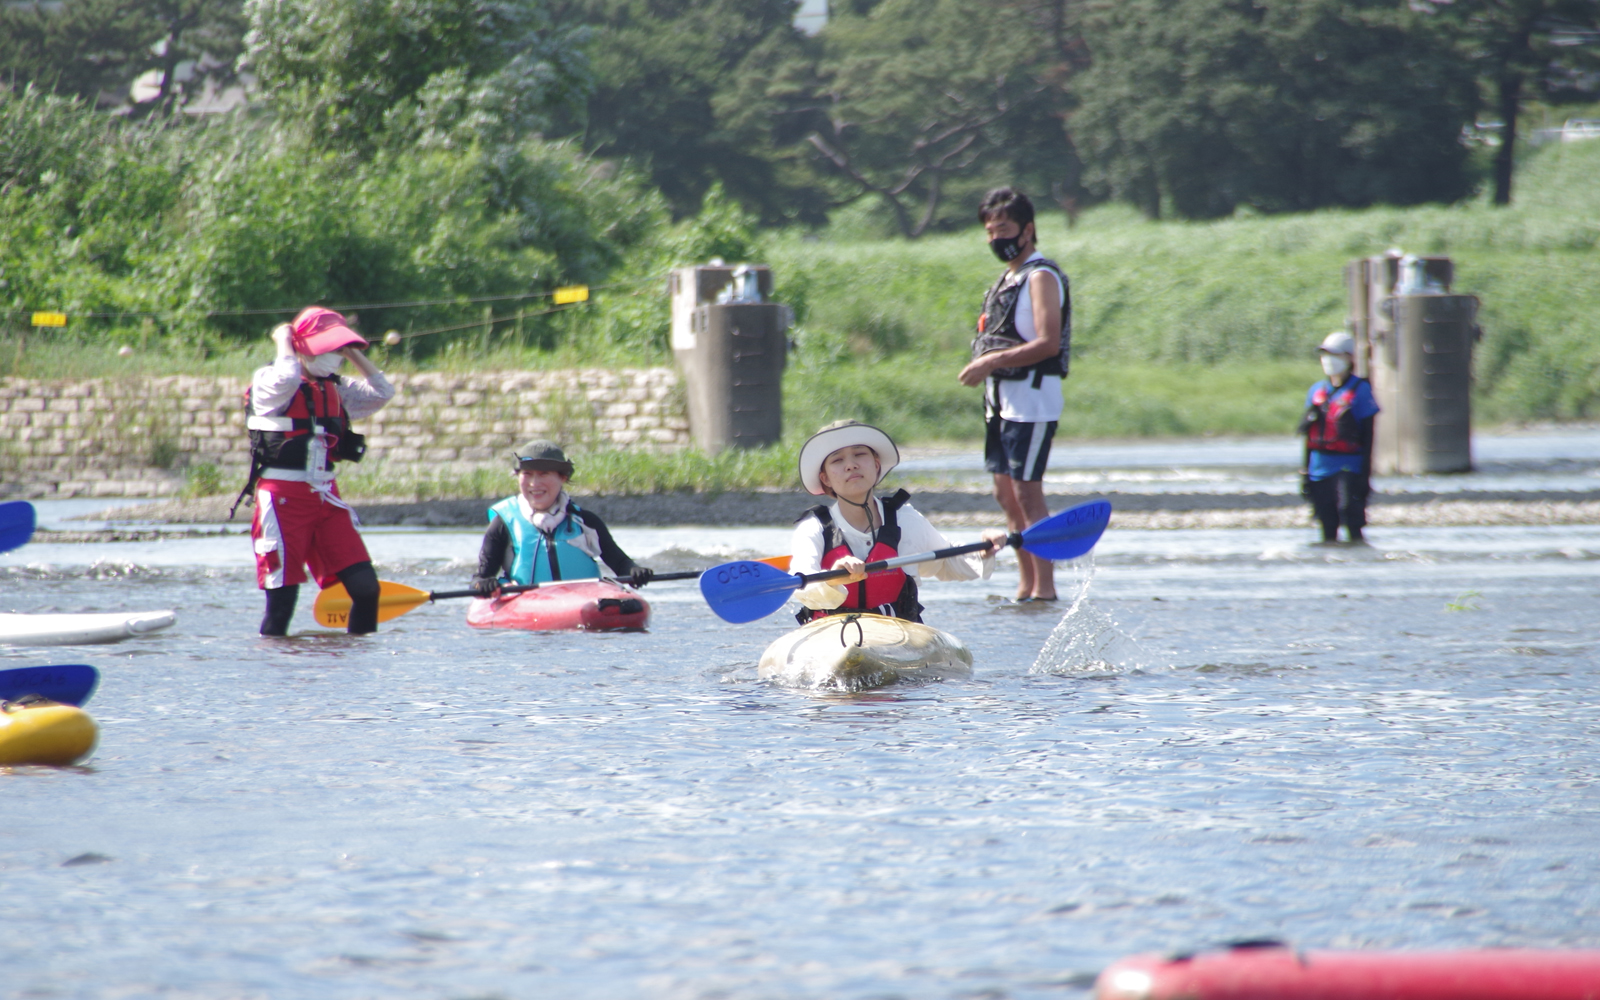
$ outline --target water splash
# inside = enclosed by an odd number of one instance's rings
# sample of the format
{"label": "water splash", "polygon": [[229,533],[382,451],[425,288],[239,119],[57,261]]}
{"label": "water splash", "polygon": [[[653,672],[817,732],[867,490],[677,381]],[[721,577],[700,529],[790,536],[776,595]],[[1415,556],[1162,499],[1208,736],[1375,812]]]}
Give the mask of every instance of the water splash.
{"label": "water splash", "polygon": [[1043,674],[1125,672],[1141,666],[1144,661],[1143,651],[1134,640],[1120,629],[1112,617],[1092,604],[1089,594],[1095,570],[1093,552],[1079,559],[1057,564],[1058,574],[1063,568],[1070,569],[1072,576],[1066,590],[1073,593],[1072,603],[1044,644],[1029,673]]}

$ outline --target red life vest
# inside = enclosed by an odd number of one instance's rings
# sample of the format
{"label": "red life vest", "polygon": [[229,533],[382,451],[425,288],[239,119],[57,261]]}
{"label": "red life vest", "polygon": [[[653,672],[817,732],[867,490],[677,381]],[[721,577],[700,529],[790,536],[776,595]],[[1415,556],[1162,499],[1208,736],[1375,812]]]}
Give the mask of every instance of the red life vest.
{"label": "red life vest", "polygon": [[1318,385],[1312,397],[1312,403],[1321,413],[1321,417],[1311,423],[1307,431],[1309,449],[1340,454],[1360,454],[1364,449],[1352,411],[1358,386],[1365,381],[1352,375],[1343,386],[1333,390],[1326,381]]}
{"label": "red life vest", "polygon": [[[244,406],[252,460],[248,479],[229,512],[230,521],[242,501],[251,496],[265,469],[286,469],[312,471],[331,471],[335,460],[359,462],[365,451],[364,437],[352,431],[349,419],[342,406],[338,376],[302,377],[302,381],[281,415],[259,416],[255,414],[252,401],[253,385],[244,392]],[[311,432],[314,425],[320,425],[327,439],[327,457],[324,470],[309,470]]]}
{"label": "red life vest", "polygon": [[[919,622],[922,606],[918,603],[916,579],[899,568],[868,576],[864,581],[847,585],[847,597],[839,607],[831,609],[801,609],[796,616],[802,624],[822,616],[867,612]],[[874,542],[864,561],[870,562],[897,557],[901,532],[897,522],[897,510],[911,498],[903,488],[891,496],[880,498],[883,510],[883,524],[874,536]],[[829,512],[829,506],[821,505],[807,510],[801,517],[816,517],[824,527],[824,550],[821,560],[821,569],[831,569],[844,557],[853,555]]]}

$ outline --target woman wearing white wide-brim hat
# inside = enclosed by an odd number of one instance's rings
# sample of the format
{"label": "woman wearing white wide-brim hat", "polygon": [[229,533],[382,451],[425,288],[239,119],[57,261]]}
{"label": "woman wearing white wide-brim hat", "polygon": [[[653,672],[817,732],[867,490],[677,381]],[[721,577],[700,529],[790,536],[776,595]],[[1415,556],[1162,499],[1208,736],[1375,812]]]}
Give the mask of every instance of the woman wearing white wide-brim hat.
{"label": "woman wearing white wide-brim hat", "polygon": [[995,552],[1006,545],[1007,533],[993,528],[982,533],[992,548],[984,554],[949,558],[867,576],[861,571],[866,562],[947,547],[949,543],[910,503],[905,489],[884,497],[874,496],[873,490],[901,459],[892,438],[879,428],[849,419],[828,425],[809,438],[799,453],[800,478],[810,494],[833,497],[834,502],[808,509],[799,520],[792,537],[790,572],[802,574],[835,568],[852,571],[846,580],[813,584],[797,592],[796,598],[803,607],[796,617],[803,623],[823,615],[865,611],[921,622],[917,583],[921,574],[944,580],[986,579],[992,574]]}

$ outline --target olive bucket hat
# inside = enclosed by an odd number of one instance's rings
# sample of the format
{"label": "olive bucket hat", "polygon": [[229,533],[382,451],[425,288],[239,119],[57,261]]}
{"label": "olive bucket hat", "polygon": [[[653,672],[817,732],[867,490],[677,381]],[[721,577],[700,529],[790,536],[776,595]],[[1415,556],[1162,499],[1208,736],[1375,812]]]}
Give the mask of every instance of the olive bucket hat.
{"label": "olive bucket hat", "polygon": [[538,470],[555,471],[570,477],[575,467],[556,443],[545,440],[536,440],[525,443],[514,452],[514,470],[519,472]]}

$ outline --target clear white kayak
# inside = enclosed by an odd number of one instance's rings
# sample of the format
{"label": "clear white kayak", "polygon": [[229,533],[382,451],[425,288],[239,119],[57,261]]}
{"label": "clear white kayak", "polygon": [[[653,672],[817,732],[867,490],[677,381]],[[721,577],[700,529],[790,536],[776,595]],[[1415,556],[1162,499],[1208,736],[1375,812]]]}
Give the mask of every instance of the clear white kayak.
{"label": "clear white kayak", "polygon": [[875,614],[851,614],[823,617],[778,638],[765,650],[759,664],[759,676],[787,685],[855,691],[898,683],[918,683],[971,676],[972,654],[960,639],[929,626]]}
{"label": "clear white kayak", "polygon": [[0,614],[0,645],[36,646],[110,643],[168,628],[176,622],[176,614],[170,610],[133,613],[61,614]]}

